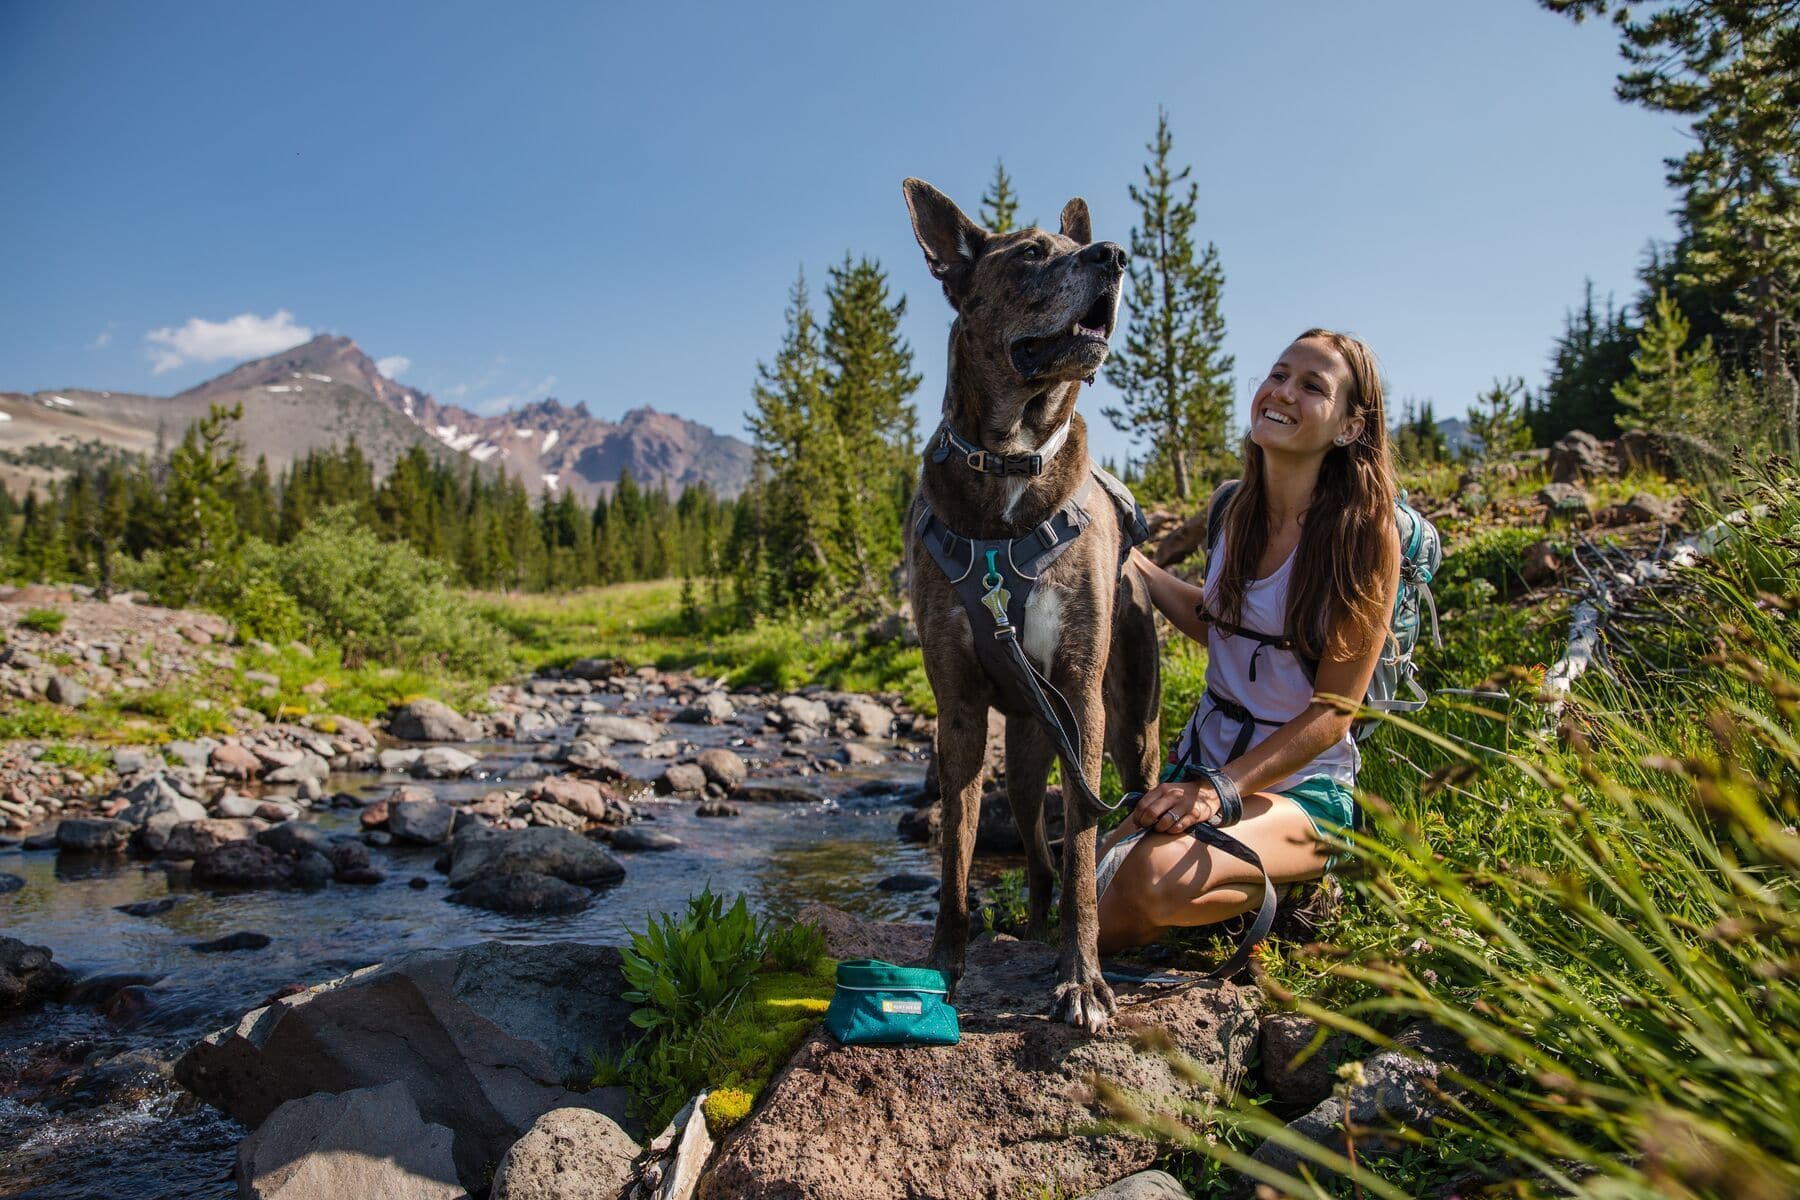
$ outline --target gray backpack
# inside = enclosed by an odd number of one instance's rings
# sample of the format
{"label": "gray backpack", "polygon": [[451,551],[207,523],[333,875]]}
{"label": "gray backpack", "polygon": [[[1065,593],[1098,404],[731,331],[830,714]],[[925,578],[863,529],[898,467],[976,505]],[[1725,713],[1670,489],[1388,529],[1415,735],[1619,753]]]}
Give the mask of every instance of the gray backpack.
{"label": "gray backpack", "polygon": [[[1382,712],[1409,713],[1421,710],[1430,698],[1420,682],[1414,653],[1422,632],[1422,610],[1430,615],[1433,645],[1441,649],[1434,598],[1430,586],[1443,562],[1440,535],[1431,522],[1409,504],[1403,489],[1396,495],[1395,512],[1401,539],[1401,566],[1400,581],[1385,648],[1375,670],[1363,702],[1365,707]],[[1210,558],[1221,532],[1220,517],[1240,482],[1235,480],[1222,485],[1208,509],[1206,525],[1206,547]],[[1316,673],[1318,661],[1299,653],[1289,637],[1263,634],[1224,622],[1217,622],[1230,633],[1250,637],[1272,647],[1294,650],[1310,676]],[[1364,741],[1383,723],[1377,718],[1362,718],[1352,725],[1354,738]]]}

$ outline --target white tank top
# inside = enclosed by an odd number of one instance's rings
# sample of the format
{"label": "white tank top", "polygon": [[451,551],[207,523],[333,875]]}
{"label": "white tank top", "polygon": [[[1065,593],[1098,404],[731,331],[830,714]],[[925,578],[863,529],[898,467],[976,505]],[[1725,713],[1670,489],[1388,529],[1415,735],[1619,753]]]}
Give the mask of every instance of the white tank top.
{"label": "white tank top", "polygon": [[[1309,707],[1315,688],[1296,652],[1265,645],[1249,637],[1227,634],[1215,625],[1208,629],[1208,658],[1205,676],[1207,691],[1245,709],[1266,724],[1252,723],[1247,749],[1263,742],[1280,726]],[[1187,762],[1194,754],[1197,735],[1199,760],[1216,768],[1227,765],[1244,724],[1216,706],[1210,695],[1204,697],[1172,750],[1170,763]],[[1271,575],[1251,582],[1246,589],[1242,615],[1236,624],[1276,636],[1284,631],[1290,578],[1298,548]],[[1283,791],[1312,776],[1328,775],[1349,789],[1361,764],[1357,744],[1347,730],[1343,737],[1298,770],[1263,790]],[[1226,538],[1221,534],[1216,551],[1210,556],[1203,592],[1214,611],[1219,577],[1226,557]]]}

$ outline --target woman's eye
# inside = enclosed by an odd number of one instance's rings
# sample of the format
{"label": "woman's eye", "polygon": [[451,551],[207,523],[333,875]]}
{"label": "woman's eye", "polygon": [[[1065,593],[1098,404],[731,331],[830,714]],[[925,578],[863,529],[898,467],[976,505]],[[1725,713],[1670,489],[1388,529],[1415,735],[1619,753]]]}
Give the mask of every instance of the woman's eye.
{"label": "woman's eye", "polygon": [[1322,393],[1322,389],[1319,385],[1312,383],[1306,384],[1307,390],[1317,393]]}

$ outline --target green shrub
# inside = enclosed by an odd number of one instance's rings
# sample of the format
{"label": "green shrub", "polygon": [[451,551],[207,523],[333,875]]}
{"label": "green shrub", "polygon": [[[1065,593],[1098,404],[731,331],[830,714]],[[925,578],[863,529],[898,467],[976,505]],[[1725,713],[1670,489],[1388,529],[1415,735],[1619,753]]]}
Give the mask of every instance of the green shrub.
{"label": "green shrub", "polygon": [[19,619],[18,624],[28,629],[47,634],[56,634],[61,631],[66,620],[66,614],[57,609],[42,607],[34,607],[26,611]]}
{"label": "green shrub", "polygon": [[[1523,553],[1528,546],[1544,539],[1544,530],[1533,527],[1501,526],[1480,531],[1448,547],[1433,588],[1441,607],[1478,605],[1495,592],[1502,597],[1524,591],[1526,586],[1522,575]],[[1469,588],[1477,580],[1486,582],[1493,592]]]}
{"label": "green shrub", "polygon": [[778,970],[791,973],[811,974],[827,956],[827,947],[823,931],[818,925],[808,922],[800,922],[771,932],[767,936],[766,957]]}
{"label": "green shrub", "polygon": [[671,914],[651,918],[644,933],[631,933],[631,945],[622,953],[622,971],[631,988],[621,997],[640,1006],[630,1016],[634,1025],[647,1031],[687,1026],[733,1002],[754,976],[766,951],[766,927],[750,915],[742,894],[728,910],[708,886],[690,899],[686,914],[679,922]]}
{"label": "green shrub", "polygon": [[276,553],[273,568],[282,588],[294,599],[309,635],[342,646],[345,664],[354,667],[366,659],[403,666],[452,667],[469,676],[495,678],[510,672],[512,663],[499,632],[450,587],[447,569],[404,543],[385,541],[357,520],[349,505],[328,509]]}

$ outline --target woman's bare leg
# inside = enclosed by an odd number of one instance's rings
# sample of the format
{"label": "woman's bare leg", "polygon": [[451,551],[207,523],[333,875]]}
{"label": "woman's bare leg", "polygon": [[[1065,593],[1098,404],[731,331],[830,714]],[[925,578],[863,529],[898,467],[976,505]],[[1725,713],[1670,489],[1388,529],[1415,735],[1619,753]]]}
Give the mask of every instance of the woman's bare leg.
{"label": "woman's bare leg", "polygon": [[[1197,926],[1218,922],[1259,905],[1262,897],[1261,877],[1249,863],[1213,848],[1191,836],[1149,833],[1137,841],[1098,903],[1099,951],[1104,954],[1147,943],[1171,926]],[[1278,885],[1322,876],[1332,849],[1320,841],[1305,811],[1289,798],[1263,791],[1244,798],[1244,816],[1228,831],[1258,854],[1272,882]]]}

